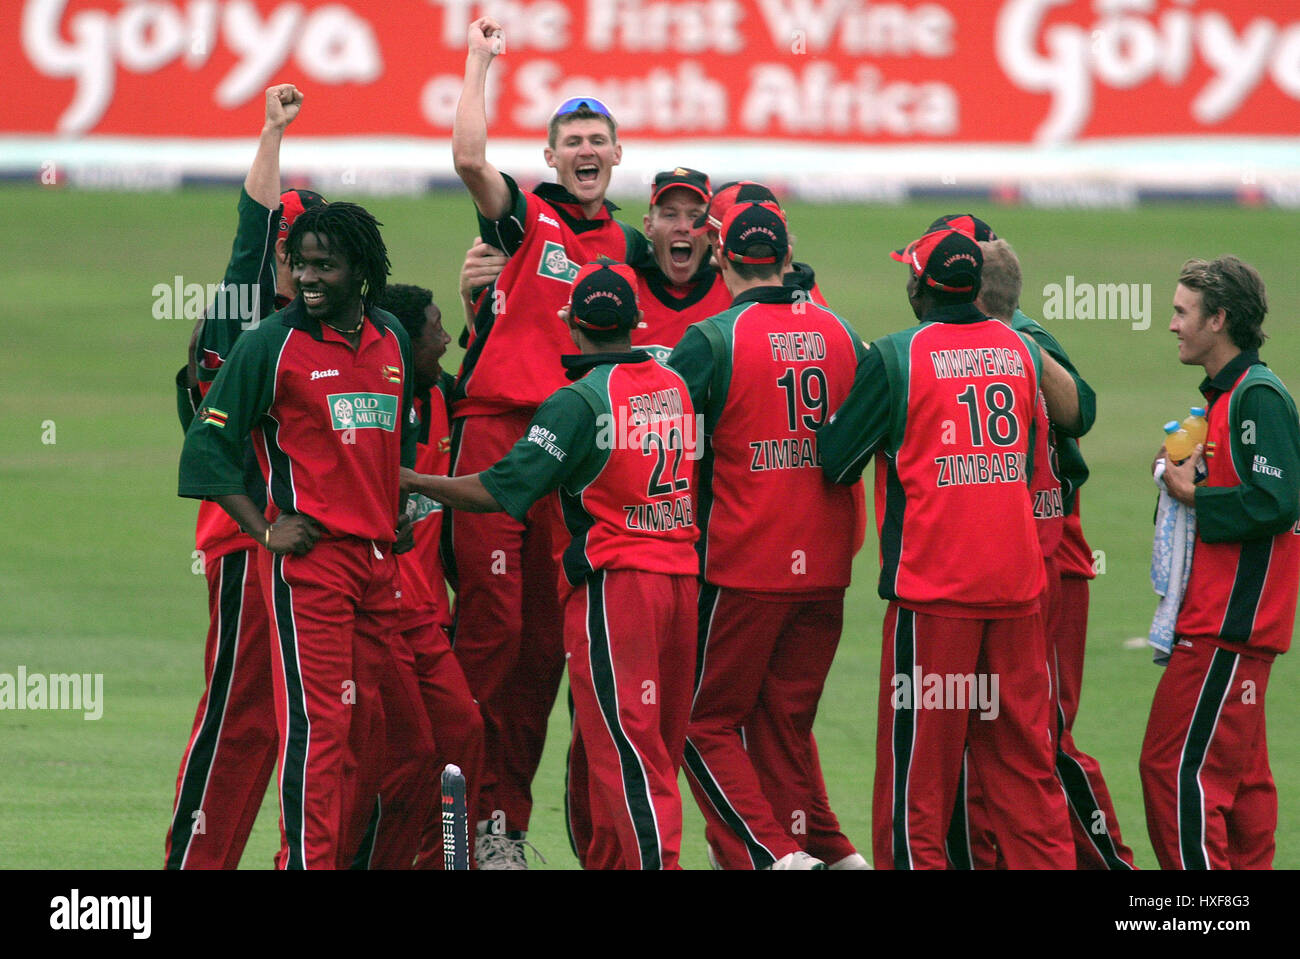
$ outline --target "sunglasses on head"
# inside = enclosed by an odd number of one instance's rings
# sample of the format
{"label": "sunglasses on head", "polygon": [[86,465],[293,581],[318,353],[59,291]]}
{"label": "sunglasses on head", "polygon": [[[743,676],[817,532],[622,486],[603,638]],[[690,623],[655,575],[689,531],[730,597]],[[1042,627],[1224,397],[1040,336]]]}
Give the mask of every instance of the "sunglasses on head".
{"label": "sunglasses on head", "polygon": [[612,114],[608,107],[601,101],[595,98],[586,96],[568,98],[561,103],[552,115],[552,119],[572,114],[584,108],[598,115],[607,117],[612,119]]}

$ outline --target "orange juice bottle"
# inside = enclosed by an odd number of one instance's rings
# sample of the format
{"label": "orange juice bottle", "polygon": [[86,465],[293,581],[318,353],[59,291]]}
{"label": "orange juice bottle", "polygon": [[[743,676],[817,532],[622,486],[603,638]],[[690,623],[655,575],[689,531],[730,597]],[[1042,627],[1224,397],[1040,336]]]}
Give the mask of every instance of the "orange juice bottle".
{"label": "orange juice bottle", "polygon": [[1182,421],[1182,427],[1188,434],[1191,439],[1193,446],[1205,443],[1208,431],[1208,424],[1205,407],[1191,407],[1187,418]]}
{"label": "orange juice bottle", "polygon": [[1186,430],[1182,428],[1177,421],[1171,421],[1164,426],[1166,456],[1170,462],[1181,462],[1189,457],[1194,451],[1196,445]]}

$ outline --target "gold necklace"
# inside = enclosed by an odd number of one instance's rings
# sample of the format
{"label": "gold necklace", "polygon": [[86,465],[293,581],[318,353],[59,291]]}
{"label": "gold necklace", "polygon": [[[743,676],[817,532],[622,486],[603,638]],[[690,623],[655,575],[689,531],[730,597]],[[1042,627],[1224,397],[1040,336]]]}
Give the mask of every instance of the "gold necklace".
{"label": "gold necklace", "polygon": [[358,333],[363,327],[365,318],[363,314],[361,319],[354,328],[345,330],[337,327],[322,320],[321,322],[325,325],[334,330],[342,335],[350,335]]}

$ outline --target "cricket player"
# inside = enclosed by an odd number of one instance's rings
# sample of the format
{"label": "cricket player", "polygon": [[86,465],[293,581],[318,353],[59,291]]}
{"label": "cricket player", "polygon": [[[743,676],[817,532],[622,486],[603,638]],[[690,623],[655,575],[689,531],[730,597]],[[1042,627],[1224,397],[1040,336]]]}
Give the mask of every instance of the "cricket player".
{"label": "cricket player", "polygon": [[998,846],[1010,868],[1074,868],[1075,862],[1064,798],[1055,779],[1050,732],[1050,687],[1039,602],[1047,581],[1029,493],[1035,430],[1042,363],[1036,343],[975,309],[984,258],[977,242],[954,229],[929,232],[904,248],[910,269],[906,294],[920,325],[875,341],[859,364],[851,393],[817,433],[824,470],[836,482],[852,482],[876,454],[877,521],[881,539],[880,595],[890,602],[884,623],[873,814],[875,867],[947,869],[945,845],[967,744],[981,778]]}
{"label": "cricket player", "polygon": [[[300,293],[286,308],[237,340],[189,430],[180,463],[180,495],[215,500],[259,546],[259,571],[273,635],[272,660],[279,739],[279,780],[285,868],[337,868],[350,864],[376,791],[378,764],[364,746],[379,713],[379,674],[392,666],[386,650],[399,613],[394,549],[399,521],[398,469],[415,461],[416,432],[409,420],[414,384],[409,340],[397,320],[372,305],[384,292],[390,264],[375,218],[355,204],[337,203],[304,211],[290,230],[286,246]],[[269,495],[266,514],[247,493],[243,478],[242,447],[250,431]]]}
{"label": "cricket player", "polygon": [[[439,773],[449,762],[458,765],[465,777],[467,809],[477,802],[483,759],[483,726],[481,715],[450,645],[451,613],[439,550],[443,510],[440,503],[414,493],[407,500],[406,511],[412,522],[413,549],[398,556],[402,617],[392,654],[416,680],[435,746],[434,770]],[[419,425],[416,471],[444,475],[450,466],[450,433],[447,399],[454,382],[440,364],[450,339],[443,326],[441,311],[429,290],[410,284],[389,284],[379,305],[399,319],[411,340],[415,381],[414,408]],[[441,807],[436,803],[426,809],[417,867],[443,869]],[[412,775],[403,757],[403,730],[389,725],[386,737],[392,779]],[[402,784],[390,781],[382,793],[391,796]],[[380,845],[380,863],[392,857]]]}
{"label": "cricket player", "polygon": [[[1059,468],[1061,488],[1059,501],[1048,491],[1036,491],[1035,516],[1041,533],[1046,522],[1054,527],[1053,546],[1044,554],[1048,586],[1044,599],[1045,627],[1054,703],[1056,755],[1056,772],[1069,806],[1079,869],[1133,869],[1133,853],[1123,842],[1113,804],[1098,762],[1076,746],[1072,731],[1079,706],[1087,628],[1088,582],[1094,575],[1091,548],[1084,537],[1080,521],[1079,488],[1089,475],[1076,438],[1054,420],[1047,436]],[[953,215],[939,219],[933,226],[951,226],[978,240],[984,258],[981,289],[975,305],[985,313],[1032,337],[1042,350],[1062,365],[1077,385],[1080,414],[1076,427],[1081,433],[1090,428],[1095,418],[1095,394],[1079,374],[1056,339],[1020,310],[1021,274],[1019,259],[1006,240],[998,238],[978,217]],[[976,814],[964,830],[955,819],[951,847],[958,855],[958,864],[990,865],[988,843],[980,843],[979,833],[991,838],[991,830],[979,828]],[[1063,514],[1063,521],[1056,525],[1053,518]]]}
{"label": "cricket player", "polygon": [[[571,347],[568,330],[557,314],[566,303],[579,266],[602,254],[623,262],[646,242],[638,232],[615,221],[605,193],[623,152],[609,108],[593,97],[575,97],[560,104],[550,122],[545,157],[559,181],[527,192],[486,160],[485,88],[489,67],[506,42],[499,23],[487,16],[470,24],[464,85],[453,125],[454,163],[478,210],[480,236],[510,257],[490,292],[482,297],[453,397],[452,469],[457,476],[481,472],[500,459],[525,432],[540,403],[565,383],[559,357]],[[564,537],[543,505],[527,516],[451,512],[445,525],[458,593],[454,650],[483,713],[487,757],[480,809],[471,813],[477,821],[476,858],[484,868],[526,869],[523,846],[532,804],[530,786],[541,756],[548,721],[563,668],[561,615],[554,588],[557,573],[551,543]]]}
{"label": "cricket player", "polygon": [[[850,490],[831,483],[820,473],[815,430],[847,396],[864,344],[845,321],[782,282],[792,259],[786,219],[775,203],[740,203],[731,206],[721,222],[718,263],[733,300],[729,310],[690,327],[668,360],[690,386],[692,401],[704,416],[708,443],[702,468],[700,620],[704,625],[685,761],[692,789],[706,820],[710,847],[721,848],[729,835],[748,860],[734,868],[825,869],[827,862],[804,849],[814,845],[842,869],[866,867],[828,808],[812,813],[824,787],[811,732],[820,695],[839,639],[853,551],[853,502]],[[751,726],[785,758],[779,775],[761,778],[743,738]],[[825,834],[797,837],[801,814],[809,827],[825,823]]]}
{"label": "cricket player", "polygon": [[[215,502],[200,502],[195,543],[207,579],[210,621],[205,653],[205,686],[177,778],[176,799],[166,842],[166,868],[237,868],[275,764],[276,738],[269,627],[257,572],[256,545]],[[285,131],[299,113],[305,96],[290,83],[267,88],[264,126],[239,199],[237,232],[218,299],[194,328],[187,365],[177,373],[178,408],[185,430],[237,338],[294,297],[297,291],[284,248],[289,228],[303,210],[325,202],[318,194],[305,190],[280,191],[279,150]],[[265,490],[249,446],[245,455],[249,491],[255,502],[265,503]]]}
{"label": "cricket player", "polygon": [[586,864],[589,868],[678,869],[682,814],[677,779],[690,703],[696,627],[696,462],[694,410],[682,377],[631,345],[630,334],[640,318],[635,295],[636,278],[631,268],[604,258],[583,267],[574,284],[568,322],[581,355],[564,359],[572,384],[558,390],[539,407],[526,433],[505,457],[483,472],[451,478],[403,472],[403,488],[465,511],[506,511],[521,519],[539,500],[561,507],[570,539],[563,553],[564,641],[577,724],[582,732],[590,781],[592,833]]}
{"label": "cricket player", "polygon": [[[1300,427],[1291,393],[1259,357],[1267,305],[1265,286],[1257,271],[1233,255],[1210,261],[1192,259],[1183,264],[1174,295],[1170,331],[1177,336],[1179,362],[1206,371],[1200,388],[1207,401],[1208,435],[1189,459],[1166,466],[1165,483],[1171,497],[1196,511],[1195,544],[1191,569],[1176,622],[1174,648],[1155,693],[1141,753],[1140,767],[1148,830],[1160,866],[1165,869],[1266,869],[1272,865],[1278,801],[1267,757],[1265,699],[1272,660],[1291,646],[1300,577]],[[1197,467],[1209,470],[1206,479],[1196,484]]]}

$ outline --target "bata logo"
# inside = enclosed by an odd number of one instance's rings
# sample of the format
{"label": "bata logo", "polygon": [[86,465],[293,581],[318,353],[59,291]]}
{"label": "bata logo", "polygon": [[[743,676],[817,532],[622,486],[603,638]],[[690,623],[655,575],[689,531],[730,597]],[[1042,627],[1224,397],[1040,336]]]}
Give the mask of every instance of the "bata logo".
{"label": "bata logo", "polygon": [[1286,95],[1300,100],[1300,22],[1278,23],[1265,17],[1253,17],[1238,30],[1225,13],[1249,5],[1220,2],[1217,9],[1189,9],[1197,0],[1178,0],[1157,5],[1156,0],[1096,0],[1090,5],[1098,17],[1094,23],[1047,22],[1051,12],[1070,0],[1013,0],[1002,7],[996,27],[996,57],[1009,79],[1023,90],[1051,94],[1051,110],[1035,136],[1042,142],[1058,142],[1077,138],[1092,117],[1094,86],[1125,90],[1156,80],[1171,87],[1184,83],[1190,75],[1209,75],[1190,103],[1190,114],[1198,124],[1213,125],[1232,117],[1267,77]]}
{"label": "bata logo", "polygon": [[179,59],[190,73],[200,71],[212,58],[233,64],[216,87],[213,98],[218,107],[232,109],[259,95],[286,67],[292,53],[297,68],[315,83],[331,86],[375,81],[384,71],[378,42],[371,23],[342,4],[327,4],[308,12],[298,3],[281,3],[262,14],[267,5],[238,0],[219,4],[210,0],[191,0],[185,3],[153,2],[98,4],[116,9],[84,9],[89,3],[79,3],[77,12],[68,14],[68,0],[27,0],[22,9],[21,44],[32,66],[48,77],[75,77],[76,93],[57,123],[60,132],[77,134],[96,127],[112,102],[119,68],[131,74],[155,74]]}
{"label": "bata logo", "polygon": [[540,256],[538,270],[539,275],[560,281],[568,284],[573,282],[579,271],[578,265],[570,261],[563,246],[555,242],[547,241]]}
{"label": "bata logo", "polygon": [[539,214],[539,221],[557,228],[561,225],[558,222],[544,214]]}
{"label": "bata logo", "polygon": [[393,432],[397,421],[397,397],[389,394],[365,393],[331,394],[327,398],[333,426],[335,431],[356,429],[375,428]]}
{"label": "bata logo", "polygon": [[313,381],[324,378],[332,377],[336,377],[339,375],[339,371],[335,369],[328,369],[326,370],[316,370],[311,372],[310,379]]}

